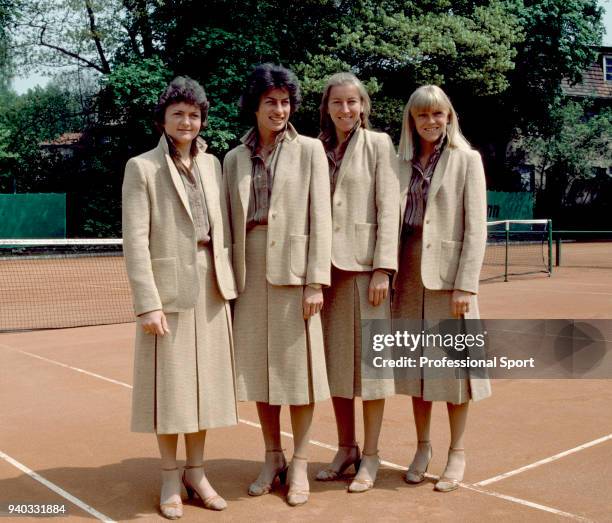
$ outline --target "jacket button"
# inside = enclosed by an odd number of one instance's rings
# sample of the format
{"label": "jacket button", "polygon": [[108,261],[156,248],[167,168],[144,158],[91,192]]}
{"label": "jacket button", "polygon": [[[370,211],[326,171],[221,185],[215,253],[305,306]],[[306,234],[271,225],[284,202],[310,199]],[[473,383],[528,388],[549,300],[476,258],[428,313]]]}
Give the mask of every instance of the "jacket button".
{"label": "jacket button", "polygon": [[275,246],[276,242],[273,240],[272,242],[271,240],[270,246]]}

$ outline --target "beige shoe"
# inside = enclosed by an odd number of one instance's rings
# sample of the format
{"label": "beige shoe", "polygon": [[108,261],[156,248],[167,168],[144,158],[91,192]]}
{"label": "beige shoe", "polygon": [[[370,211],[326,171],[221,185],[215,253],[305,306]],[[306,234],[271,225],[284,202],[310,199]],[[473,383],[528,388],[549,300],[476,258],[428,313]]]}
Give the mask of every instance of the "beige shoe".
{"label": "beige shoe", "polygon": [[407,483],[414,484],[418,484],[424,481],[425,477],[425,473],[427,472],[429,464],[432,458],[432,450],[431,445],[429,441],[419,441],[417,445],[422,445],[427,444],[429,452],[427,463],[424,470],[420,470],[415,467],[414,463],[416,459],[416,455],[408,469],[405,474],[404,478]]}
{"label": "beige shoe", "polygon": [[274,449],[272,450],[266,450],[266,453],[276,453],[280,454],[282,458],[280,461],[282,465],[274,471],[274,475],[271,482],[264,482],[258,477],[249,487],[248,494],[255,497],[269,494],[273,489],[273,484],[276,477],[278,477],[281,485],[285,485],[287,477],[287,471],[288,469],[285,458],[283,453],[284,449]]}
{"label": "beige shoe", "polygon": [[[162,516],[167,519],[174,520],[181,518],[183,515],[183,508],[182,501],[176,502],[161,503],[161,499],[160,501],[159,509]],[[178,466],[170,469],[162,469],[162,480],[165,484],[164,476],[170,476],[170,474],[164,474],[164,472],[168,473],[178,471]],[[180,498],[180,492],[179,495]]]}
{"label": "beige shoe", "polygon": [[[436,483],[434,487],[435,490],[441,492],[450,492],[456,490],[463,479],[463,477],[465,466],[465,457],[463,467],[463,468],[456,478],[451,476],[446,473],[446,469],[442,476]],[[464,449],[454,448],[449,448],[449,462],[452,453],[460,453],[465,451]],[[447,463],[447,469],[448,467],[448,461]]]}
{"label": "beige shoe", "polygon": [[286,500],[290,506],[299,506],[304,504],[308,501],[310,492],[308,480],[306,475],[306,484],[299,484],[293,481],[294,464],[295,460],[307,462],[307,458],[299,457],[301,456],[294,455],[292,459],[289,484],[289,488]]}
{"label": "beige shoe", "polygon": [[[227,502],[222,497],[217,494],[211,496],[205,497],[188,481],[184,471],[182,478],[183,483],[185,487],[189,499],[195,498],[197,496],[202,501],[204,508],[211,510],[220,511],[227,509]],[[185,465],[185,469],[203,468],[204,464],[191,466]]]}
{"label": "beige shoe", "polygon": [[323,469],[319,470],[316,476],[316,480],[321,481],[331,481],[341,479],[345,471],[353,464],[356,473],[359,468],[361,460],[360,451],[358,445],[354,444],[355,445],[340,445],[339,448],[346,449],[350,449],[345,459],[337,470],[331,467],[331,465]]}
{"label": "beige shoe", "polygon": [[378,451],[374,452],[376,453],[368,454],[363,451],[360,469],[364,466],[364,462],[369,458],[374,458],[376,462],[376,469],[371,477],[367,478],[363,478],[359,477],[359,470],[356,476],[351,483],[348,488],[348,493],[360,493],[365,492],[373,488],[376,477],[380,463],[380,459],[378,455]]}

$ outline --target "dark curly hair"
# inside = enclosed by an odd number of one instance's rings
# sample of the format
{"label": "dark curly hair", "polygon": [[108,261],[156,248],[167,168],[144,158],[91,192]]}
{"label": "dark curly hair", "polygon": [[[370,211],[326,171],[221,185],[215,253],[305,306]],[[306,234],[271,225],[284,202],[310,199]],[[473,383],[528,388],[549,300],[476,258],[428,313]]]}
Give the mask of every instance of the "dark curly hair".
{"label": "dark curly hair", "polygon": [[198,106],[201,112],[202,125],[202,129],[206,128],[209,105],[204,89],[198,82],[186,76],[178,76],[171,81],[161,95],[154,110],[154,120],[157,127],[162,133],[166,108],[172,104],[183,103]]}
{"label": "dark curly hair", "polygon": [[[161,95],[154,110],[154,119],[155,125],[159,132],[165,135],[168,145],[170,155],[179,172],[189,176],[188,170],[180,160],[180,155],[172,139],[164,132],[165,114],[166,108],[172,104],[183,103],[200,107],[201,117],[201,130],[207,126],[207,120],[209,105],[204,89],[198,82],[186,76],[178,76],[171,81]],[[197,140],[195,139],[191,143],[190,153],[191,157],[195,157],[198,152]]]}
{"label": "dark curly hair", "polygon": [[292,71],[282,66],[270,63],[265,63],[255,67],[247,79],[247,83],[239,102],[239,105],[242,117],[247,121],[254,121],[255,117],[254,113],[258,110],[261,97],[266,91],[276,88],[285,89],[288,91],[290,99],[291,115],[299,108],[302,100],[299,81]]}

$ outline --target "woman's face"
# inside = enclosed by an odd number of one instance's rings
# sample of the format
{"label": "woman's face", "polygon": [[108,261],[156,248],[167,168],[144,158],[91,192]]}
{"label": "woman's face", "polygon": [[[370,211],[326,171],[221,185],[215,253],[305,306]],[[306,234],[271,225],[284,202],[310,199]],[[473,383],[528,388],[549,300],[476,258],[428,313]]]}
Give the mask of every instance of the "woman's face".
{"label": "woman's face", "polygon": [[436,143],[443,135],[450,120],[450,114],[447,109],[440,107],[435,107],[419,110],[412,110],[411,114],[414,121],[416,130],[419,136],[421,141],[432,143]]}
{"label": "woman's face", "polygon": [[283,88],[274,88],[267,91],[261,96],[258,109],[255,113],[257,122],[258,130],[265,133],[277,133],[283,130],[287,124],[291,111],[290,95],[287,89]]}
{"label": "woman's face", "polygon": [[333,86],[330,91],[327,109],[329,114],[337,130],[344,134],[348,134],[360,119],[360,116],[363,110],[363,105],[360,93],[356,85],[352,84],[344,84]]}
{"label": "woman's face", "polygon": [[201,128],[202,119],[201,118],[201,111],[199,106],[181,102],[172,104],[166,107],[164,119],[164,129],[167,135],[171,137],[177,145],[185,145],[190,144],[198,135]]}

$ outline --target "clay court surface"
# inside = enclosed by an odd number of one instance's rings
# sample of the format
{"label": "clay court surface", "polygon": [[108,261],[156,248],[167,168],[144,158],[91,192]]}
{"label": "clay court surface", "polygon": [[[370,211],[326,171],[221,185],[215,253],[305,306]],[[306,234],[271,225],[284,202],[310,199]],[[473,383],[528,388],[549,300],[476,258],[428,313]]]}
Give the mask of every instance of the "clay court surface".
{"label": "clay court surface", "polygon": [[[346,494],[347,481],[324,483],[313,481],[317,469],[332,460],[336,437],[331,401],[317,405],[312,435],[310,475],[311,497],[307,505],[291,509],[284,501],[284,489],[260,498],[250,498],[245,491],[259,471],[264,449],[253,404],[241,404],[239,426],[208,432],[206,460],[209,479],[229,504],[227,511],[216,513],[187,502],[183,521],[483,521],[612,521],[612,408],[612,380],[496,380],[491,398],[472,404],[466,442],[468,467],[460,490],[445,495],[433,491],[433,477],[443,472],[449,440],[445,406],[435,405],[432,431],[433,459],[429,469],[431,480],[414,487],[401,480],[416,447],[409,397],[394,397],[388,401],[379,452],[384,462],[373,490],[363,494]],[[162,521],[156,510],[160,477],[154,436],[129,432],[134,324],[126,324],[0,334],[0,510],[9,503],[66,504],[68,520]],[[484,284],[481,288],[481,314],[488,318],[612,318],[612,269],[567,267],[558,268],[551,278],[538,274]],[[287,434],[283,441],[290,457],[293,443]],[[290,428],[285,412],[283,431]]]}

